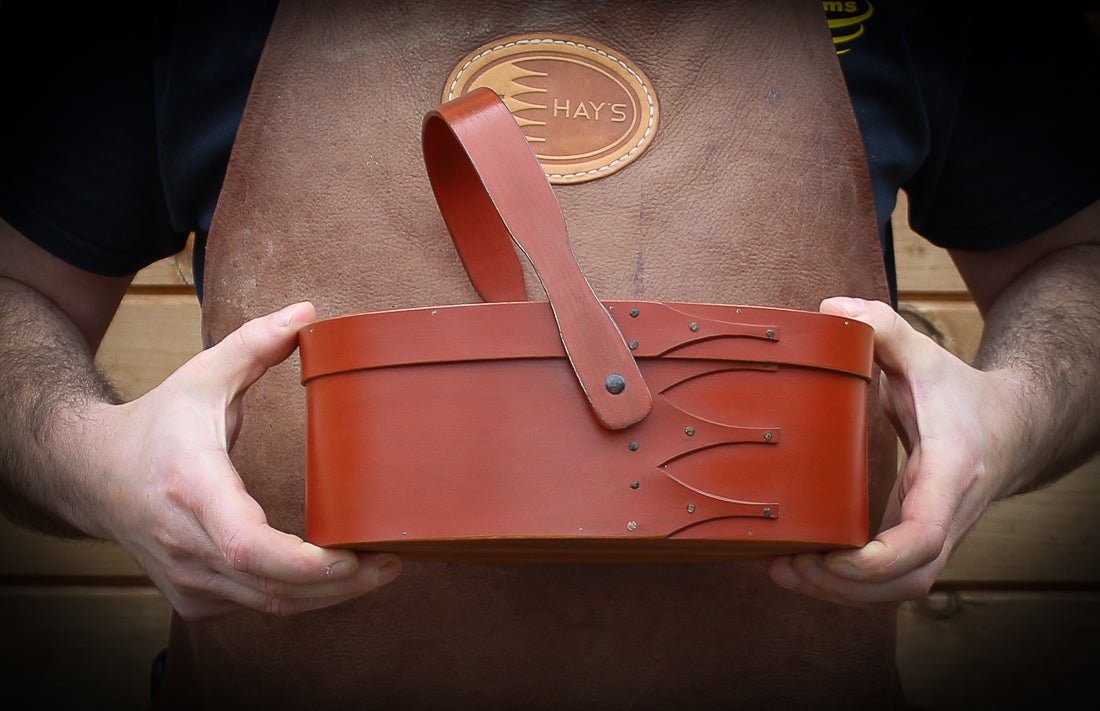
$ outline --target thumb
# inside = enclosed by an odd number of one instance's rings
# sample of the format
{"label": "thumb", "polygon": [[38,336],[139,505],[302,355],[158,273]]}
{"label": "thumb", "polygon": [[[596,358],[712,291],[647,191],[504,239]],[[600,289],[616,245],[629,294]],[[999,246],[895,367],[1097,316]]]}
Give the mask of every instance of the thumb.
{"label": "thumb", "polygon": [[936,347],[934,342],[916,330],[890,306],[884,302],[845,297],[833,297],[823,301],[818,309],[823,313],[851,318],[870,325],[874,331],[874,360],[887,375],[911,372],[913,366],[928,347]]}
{"label": "thumb", "polygon": [[310,302],[300,302],[286,307],[277,312],[248,321],[229,334],[218,343],[202,353],[202,379],[217,391],[238,393],[248,388],[269,368],[285,360],[298,346],[297,334],[300,329],[315,319],[315,309]]}

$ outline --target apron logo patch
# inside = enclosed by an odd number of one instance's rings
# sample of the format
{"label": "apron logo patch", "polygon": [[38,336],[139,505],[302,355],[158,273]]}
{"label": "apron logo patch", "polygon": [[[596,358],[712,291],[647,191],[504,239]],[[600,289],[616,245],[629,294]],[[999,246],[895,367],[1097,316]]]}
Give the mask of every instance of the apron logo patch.
{"label": "apron logo patch", "polygon": [[585,38],[543,33],[510,36],[481,46],[462,59],[448,77],[442,97],[446,102],[479,87],[488,87],[500,96],[519,124],[551,183],[562,184],[583,182],[611,175],[638,158],[651,145],[658,126],[659,108],[653,85],[642,70],[618,51]]}

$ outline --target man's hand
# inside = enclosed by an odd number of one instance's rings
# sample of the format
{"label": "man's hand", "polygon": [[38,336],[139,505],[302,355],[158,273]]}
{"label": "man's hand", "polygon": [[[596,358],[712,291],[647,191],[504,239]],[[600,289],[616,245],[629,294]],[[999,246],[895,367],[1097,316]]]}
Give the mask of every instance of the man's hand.
{"label": "man's hand", "polygon": [[1012,378],[1009,370],[980,371],[968,365],[913,328],[886,303],[836,297],[823,302],[820,311],[865,321],[875,329],[874,344],[875,361],[882,370],[881,395],[883,407],[900,437],[907,454],[897,488],[901,520],[887,521],[875,539],[859,550],[780,557],[771,562],[770,574],[777,584],[819,598],[845,604],[889,603],[924,596],[939,576],[956,546],[993,499],[1003,496],[1013,467],[1012,454],[1027,444],[1027,433],[1018,413],[1022,411],[1023,385]]}
{"label": "man's hand", "polygon": [[248,495],[227,454],[241,425],[241,398],[246,389],[270,368],[286,359],[296,348],[298,330],[315,318],[313,306],[303,302],[246,323],[215,346],[195,356],[158,387],[133,402],[120,405],[98,404],[76,422],[88,447],[100,448],[99,456],[89,459],[100,467],[87,480],[97,496],[95,522],[84,526],[89,533],[120,542],[136,559],[184,619],[203,619],[243,607],[284,615],[332,605],[367,592],[392,580],[401,569],[397,557],[323,549],[270,527],[258,503]]}

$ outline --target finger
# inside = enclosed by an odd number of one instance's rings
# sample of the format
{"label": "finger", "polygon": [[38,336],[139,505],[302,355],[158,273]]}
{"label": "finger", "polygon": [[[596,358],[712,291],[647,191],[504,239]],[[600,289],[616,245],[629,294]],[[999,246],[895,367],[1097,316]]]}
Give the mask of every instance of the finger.
{"label": "finger", "polygon": [[234,395],[246,389],[253,383],[269,368],[285,360],[297,348],[297,332],[315,318],[315,308],[307,301],[288,306],[277,312],[246,322],[215,345],[199,354],[198,360],[203,376],[202,381],[215,392]]}
{"label": "finger", "polygon": [[918,354],[931,353],[919,349],[935,344],[917,332],[887,304],[848,297],[834,297],[822,301],[819,308],[822,313],[856,319],[873,327],[874,359],[881,371],[879,395],[884,413],[901,440],[906,453],[911,453],[919,438],[919,429],[910,387]]}
{"label": "finger", "polygon": [[[221,451],[206,459],[205,469],[210,475],[203,480],[203,490],[195,492],[192,509],[199,524],[209,537],[222,562],[230,568],[252,576],[291,583],[318,583],[353,576],[361,567],[360,558],[353,551],[322,548],[304,541],[299,536],[277,530],[270,526],[261,507],[247,492],[227,456]],[[369,565],[380,566],[373,558],[366,558]],[[210,561],[215,567],[219,561]]]}
{"label": "finger", "polygon": [[805,553],[799,556],[784,556],[774,559],[769,566],[769,575],[776,584],[784,588],[809,597],[847,606],[865,606],[871,604],[854,600],[844,595],[824,590],[819,584],[823,577],[823,573],[815,573],[813,568],[807,565],[806,558],[811,557]]}
{"label": "finger", "polygon": [[[885,531],[859,550],[781,557],[772,562],[769,571],[774,581],[781,586],[816,598],[849,605],[867,605],[920,597],[926,593],[945,563],[948,552],[948,524],[954,510],[954,497],[947,486],[933,482],[927,477],[918,477],[913,489],[901,504],[901,523]],[[913,472],[920,467],[920,460],[912,460],[907,464]]]}
{"label": "finger", "polygon": [[847,297],[833,297],[823,301],[820,306],[820,312],[856,319],[868,324],[874,329],[874,360],[886,374],[912,373],[914,363],[920,362],[921,357],[929,347],[936,347],[934,342],[916,330],[889,305],[880,301],[871,301]]}
{"label": "finger", "polygon": [[[199,586],[178,584],[181,577],[186,575],[177,570],[170,572],[155,568],[148,570],[151,579],[171,605],[174,611],[187,621],[194,621],[218,617],[240,609],[239,604],[224,597],[210,594]],[[211,576],[206,576],[207,581]]]}
{"label": "finger", "polygon": [[[213,597],[217,599],[269,614],[283,616],[326,607],[366,594],[391,581],[396,577],[396,568],[387,568],[388,574],[378,574],[373,566],[364,566],[350,579],[343,581],[317,584],[310,589],[306,585],[298,586],[294,594],[286,594],[267,585],[254,586],[242,583],[229,575],[215,574],[207,576],[198,587],[198,595],[192,595],[193,600]],[[212,603],[202,603],[202,609],[216,610]]]}
{"label": "finger", "polygon": [[248,587],[269,595],[288,599],[352,597],[368,592],[391,582],[401,573],[401,563],[397,557],[387,553],[360,554],[360,565],[354,574],[341,578],[334,578],[318,583],[290,583],[270,578],[262,578],[231,570],[226,575]]}
{"label": "finger", "polygon": [[842,605],[863,607],[895,604],[900,601],[919,598],[926,595],[935,579],[936,573],[933,565],[911,571],[905,575],[885,583],[854,581],[834,575],[826,569],[822,556],[815,554],[801,554],[773,561],[769,571],[774,582],[783,587],[808,596]]}
{"label": "finger", "polygon": [[943,551],[946,534],[944,527],[938,523],[909,520],[883,532],[880,536],[859,550],[830,553],[824,559],[824,566],[830,573],[846,580],[877,583],[883,583],[895,580],[925,566],[939,558]]}
{"label": "finger", "polygon": [[831,552],[824,559],[824,566],[833,574],[846,580],[882,583],[900,578],[935,561],[943,555],[949,531],[947,525],[940,519],[907,518],[903,507],[902,522],[882,532],[860,550]]}
{"label": "finger", "polygon": [[957,472],[956,462],[928,461],[928,456],[922,452],[920,456],[909,460],[902,478],[913,482],[901,505],[901,519],[898,524],[879,533],[876,538],[860,549],[830,552],[825,559],[825,565],[834,574],[850,580],[884,582],[901,577],[938,559],[944,554],[951,531],[951,527],[958,505],[959,496],[954,480],[931,476],[928,472]]}
{"label": "finger", "polygon": [[[359,571],[361,564],[357,556],[349,551],[325,549],[304,541],[299,536],[277,530],[268,525],[255,501],[237,507],[229,505],[217,523],[205,524],[225,562],[230,568],[252,576],[292,583],[314,583],[352,576]],[[249,512],[246,516],[234,516],[234,508]]]}

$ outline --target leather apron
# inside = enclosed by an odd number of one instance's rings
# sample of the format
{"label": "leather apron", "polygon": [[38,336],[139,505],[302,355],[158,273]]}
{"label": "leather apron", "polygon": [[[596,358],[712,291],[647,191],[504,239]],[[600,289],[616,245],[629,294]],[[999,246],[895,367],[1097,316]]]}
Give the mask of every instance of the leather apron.
{"label": "leather apron", "polygon": [[[436,207],[423,165],[419,133],[424,113],[439,104],[447,74],[468,51],[498,38],[533,31],[584,36],[621,50],[648,74],[661,99],[660,129],[647,153],[618,173],[592,182],[555,187],[578,261],[600,297],[748,304],[814,310],[830,294],[889,300],[865,154],[820,2],[597,2],[362,3],[286,2],[277,13],[252,87],[212,226],[206,254],[203,326],[207,343],[216,342],[244,322],[302,299],[314,302],[320,318],[394,308],[478,302]],[[768,579],[765,560],[727,563],[604,565],[494,565],[407,563],[398,580],[376,592],[334,607],[281,619],[250,611],[196,624],[174,619],[159,705],[184,708],[570,708],[889,707],[897,703],[894,608],[845,608],[781,590]],[[245,396],[244,424],[231,455],[242,477],[276,529],[303,533],[304,395],[296,356],[263,377]],[[871,528],[881,520],[895,472],[895,441],[871,391]]]}

